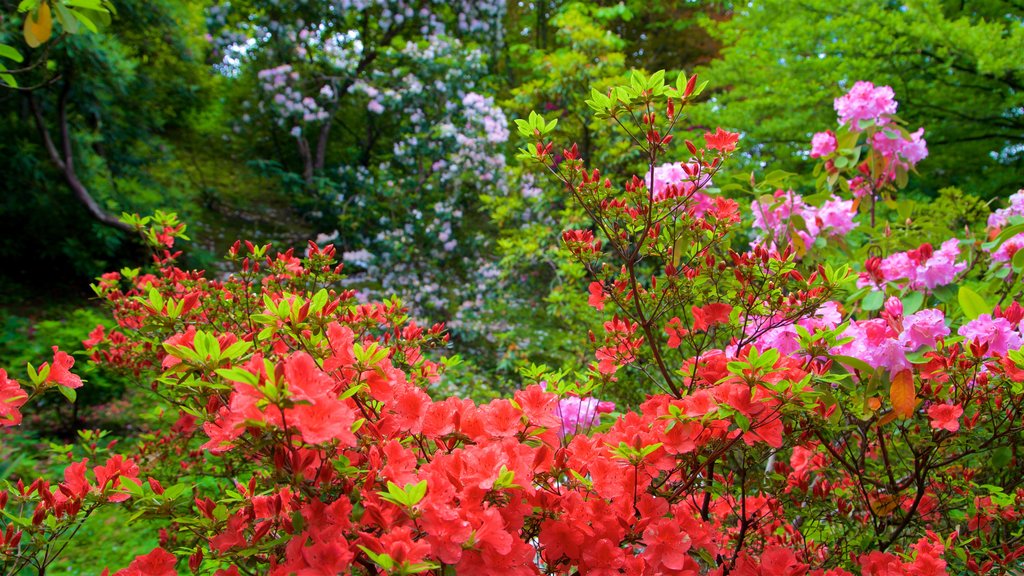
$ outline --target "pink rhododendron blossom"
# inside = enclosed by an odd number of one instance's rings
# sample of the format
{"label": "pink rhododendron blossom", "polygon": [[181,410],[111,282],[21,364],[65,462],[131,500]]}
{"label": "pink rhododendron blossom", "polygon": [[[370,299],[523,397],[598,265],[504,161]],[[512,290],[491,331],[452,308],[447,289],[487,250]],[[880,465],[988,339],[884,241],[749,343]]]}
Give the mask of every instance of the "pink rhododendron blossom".
{"label": "pink rhododendron blossom", "polygon": [[906,358],[904,346],[899,341],[899,335],[886,320],[878,318],[859,322],[853,322],[843,333],[843,338],[853,338],[853,340],[837,348],[836,353],[861,359],[874,368],[885,368],[891,375],[913,367]]}
{"label": "pink rhododendron blossom", "polygon": [[[653,173],[653,197],[657,201],[689,197],[691,213],[696,217],[700,217],[714,205],[712,198],[706,194],[696,189],[698,181],[704,186],[710,185],[710,180],[700,175],[700,165],[696,163],[686,163],[678,162],[663,164],[654,168]],[[651,175],[647,175],[647,181],[649,185]]]}
{"label": "pink rhododendron blossom", "polygon": [[[877,87],[869,82],[861,81],[856,83],[847,94],[835,99],[834,106],[841,124],[853,123],[862,120],[880,120],[882,124],[887,120],[883,116],[895,114],[898,104],[894,98],[894,90],[888,86]],[[857,124],[853,124],[854,129],[858,128]]]}
{"label": "pink rhododendron blossom", "polygon": [[958,334],[970,342],[977,342],[988,345],[988,354],[993,355],[1004,355],[1010,350],[1018,350],[1022,344],[1021,334],[1006,318],[994,318],[989,314],[982,314],[977,318],[958,328]]}
{"label": "pink rhododendron blossom", "polygon": [[825,232],[830,236],[838,236],[847,234],[860,224],[853,220],[856,213],[853,200],[843,200],[834,196],[830,200],[826,201],[816,212],[814,220],[821,232]]}
{"label": "pink rhododendron blossom", "polygon": [[806,204],[800,195],[793,192],[780,190],[775,193],[771,204],[765,203],[755,200],[751,205],[753,220],[752,227],[767,232],[767,238],[761,238],[771,246],[788,241],[786,234],[798,236],[808,251],[819,236],[831,237],[847,234],[860,224],[854,221],[855,213],[852,200],[843,200],[834,196],[820,207],[816,207]]}
{"label": "pink rhododendron blossom", "polygon": [[[1009,197],[1009,206],[995,210],[989,217],[987,222],[989,229],[990,238],[996,237],[1002,228],[1010,224],[1010,217],[1024,217],[1024,189],[1018,191]],[[983,248],[989,251],[992,262],[1009,263],[1017,252],[1024,247],[1024,233],[1013,236],[1004,241],[992,250],[991,245],[983,245]]]}
{"label": "pink rhododendron blossom", "polygon": [[899,336],[899,342],[909,351],[913,351],[923,346],[934,346],[937,340],[950,334],[950,329],[946,326],[943,312],[937,309],[923,309],[902,319],[903,331]]}
{"label": "pink rhododendron blossom", "polygon": [[[772,319],[754,317],[748,320],[746,324],[746,334],[762,334],[752,343],[760,350],[776,349],[780,353],[786,355],[796,354],[800,352],[800,346],[796,327],[782,318]],[[837,302],[829,301],[821,305],[815,313],[798,321],[796,324],[806,329],[812,334],[819,330],[828,330],[837,327],[842,321],[842,315],[839,311]],[[734,346],[729,351],[731,356],[735,354]],[[771,327],[773,323],[782,325]]]}
{"label": "pink rhododendron blossom", "polygon": [[836,150],[837,146],[837,142],[834,132],[830,131],[820,132],[813,135],[811,143],[812,145],[810,153],[810,158],[817,158],[827,156]]}
{"label": "pink rhododendron blossom", "polygon": [[954,238],[946,241],[941,246],[931,257],[918,266],[917,273],[921,286],[930,289],[953,282],[955,276],[967,268],[967,262],[956,263],[956,258],[960,255],[959,240]]}
{"label": "pink rhododendron blossom", "polygon": [[960,254],[959,240],[953,238],[943,243],[938,250],[934,250],[928,243],[914,250],[892,254],[879,262],[873,270],[869,262],[866,271],[859,276],[858,286],[862,287],[875,285],[882,287],[889,283],[895,283],[899,286],[916,290],[931,289],[952,283],[958,274],[967,269],[968,263],[956,261]]}
{"label": "pink rhododendron blossom", "polygon": [[920,128],[910,135],[910,140],[906,140],[896,131],[887,129],[873,134],[870,140],[871,146],[885,158],[893,161],[895,165],[900,165],[906,167],[912,167],[928,156],[927,144],[923,137],[924,129]]}
{"label": "pink rhododendron blossom", "polygon": [[1009,206],[995,210],[988,218],[987,222],[988,228],[1001,228],[1009,223],[1009,218],[1013,216],[1024,216],[1024,188],[1009,196]]}
{"label": "pink rhododendron blossom", "polygon": [[1024,232],[1011,237],[1002,243],[995,251],[989,254],[993,262],[1010,262],[1018,251],[1024,247]]}
{"label": "pink rhododendron blossom", "polygon": [[615,407],[614,403],[601,401],[594,398],[582,398],[573,396],[559,400],[556,410],[556,415],[561,419],[560,438],[587,430],[599,422],[599,414],[612,412]]}

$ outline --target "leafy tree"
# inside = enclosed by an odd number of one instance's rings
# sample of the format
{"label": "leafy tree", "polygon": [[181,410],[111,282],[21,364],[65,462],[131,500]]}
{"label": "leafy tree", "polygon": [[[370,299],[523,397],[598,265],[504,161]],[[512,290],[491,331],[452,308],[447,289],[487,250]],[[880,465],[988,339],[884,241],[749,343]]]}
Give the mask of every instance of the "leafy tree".
{"label": "leafy tree", "polygon": [[855,0],[773,0],[736,5],[732,17],[725,20],[704,19],[705,26],[723,45],[721,56],[706,68],[719,87],[696,117],[704,121],[712,117],[725,126],[742,127],[753,168],[767,164],[788,170],[802,165],[801,152],[809,149],[811,127],[831,126],[831,102],[860,79],[894,86],[906,106],[898,112],[909,125],[926,127],[931,156],[919,166],[925,191],[930,193],[952,185],[985,198],[1010,191],[1024,164],[1024,115],[1020,114],[1024,91],[1024,32],[1021,3],[998,0],[959,2],[940,0],[914,0],[907,2],[862,2]]}
{"label": "leafy tree", "polygon": [[[7,18],[0,27],[0,40],[15,48],[23,60],[22,68],[11,70],[0,93],[0,128],[6,136],[0,144],[0,170],[4,175],[2,210],[9,225],[0,249],[5,260],[14,263],[14,277],[33,283],[54,284],[56,280],[91,276],[111,264],[110,259],[125,249],[120,231],[129,229],[114,216],[124,210],[148,209],[168,203],[188,208],[174,143],[175,135],[189,129],[190,113],[201,105],[205,81],[203,64],[205,49],[197,13],[201,3],[162,1],[120,6],[115,18],[108,2],[42,2],[20,3],[26,14]],[[15,15],[15,2],[0,2],[0,13]],[[36,20],[45,21],[47,12],[52,15],[49,33]],[[85,242],[86,237],[100,238],[100,242]]]}

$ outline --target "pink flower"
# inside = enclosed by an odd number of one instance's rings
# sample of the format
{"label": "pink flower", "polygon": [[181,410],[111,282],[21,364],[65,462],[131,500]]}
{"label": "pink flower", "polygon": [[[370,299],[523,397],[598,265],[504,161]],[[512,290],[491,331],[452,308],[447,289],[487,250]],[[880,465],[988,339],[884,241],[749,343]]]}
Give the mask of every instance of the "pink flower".
{"label": "pink flower", "polygon": [[1002,243],[996,251],[991,253],[990,256],[993,262],[1010,262],[1017,251],[1024,247],[1024,233],[1013,236]]}
{"label": "pink flower", "polygon": [[937,309],[924,309],[905,317],[903,321],[903,331],[899,337],[899,341],[907,350],[912,351],[924,346],[933,346],[937,340],[950,334],[950,329],[945,325],[943,312]]}
{"label": "pink flower", "polygon": [[994,355],[1004,355],[1010,350],[1018,350],[1022,344],[1022,339],[1020,334],[1009,321],[1003,318],[994,318],[989,314],[983,314],[959,328],[958,334],[963,337],[969,342],[977,341],[988,346],[988,353]]}
{"label": "pink flower", "polygon": [[[841,124],[853,123],[862,120],[880,120],[880,125],[888,122],[884,116],[895,114],[898,104],[894,98],[894,92],[890,86],[875,87],[871,82],[861,81],[856,83],[848,93],[834,100],[834,107],[838,115]],[[853,124],[853,129],[859,129],[858,124]]]}
{"label": "pink flower", "polygon": [[897,339],[899,335],[893,329],[884,319],[879,318],[858,322],[853,322],[843,334],[843,338],[852,336],[853,340],[837,348],[837,353],[862,359],[873,368],[885,368],[891,375],[912,368],[911,364],[906,358],[904,348]]}
{"label": "pink flower", "polygon": [[896,164],[911,167],[915,165],[928,155],[927,144],[923,137],[924,129],[920,128],[910,135],[911,140],[905,140],[897,131],[888,129],[875,133],[871,139],[871,146],[886,158],[893,160]]}
{"label": "pink flower", "polygon": [[599,422],[599,414],[613,412],[615,407],[614,403],[598,400],[594,398],[583,398],[571,396],[560,400],[556,409],[556,414],[561,420],[561,428],[558,436],[563,437],[580,432],[584,432]]}
{"label": "pink flower", "polygon": [[967,264],[954,262],[960,253],[958,240],[954,238],[946,241],[941,246],[923,265],[918,267],[917,274],[920,280],[918,287],[922,286],[930,290],[953,282],[955,276],[967,268]]}
{"label": "pink flower", "polygon": [[834,133],[830,129],[829,131],[816,133],[812,138],[811,144],[812,144],[810,155],[811,158],[817,158],[827,156],[836,150],[837,146],[837,141]]}
{"label": "pink flower", "polygon": [[919,128],[917,131],[911,134],[911,140],[901,140],[902,146],[900,153],[903,158],[912,166],[916,164],[928,156],[927,142],[923,139],[924,128]]}
{"label": "pink flower", "polygon": [[931,420],[930,425],[933,429],[943,429],[952,432],[958,431],[960,426],[958,419],[963,413],[963,409],[960,405],[940,404],[932,405],[928,410],[928,414]]}
{"label": "pink flower", "polygon": [[821,231],[827,231],[830,236],[846,235],[860,224],[853,221],[856,214],[853,205],[853,200],[843,200],[834,196],[815,211],[815,222],[820,221]]}
{"label": "pink flower", "polygon": [[[958,240],[954,238],[943,243],[937,251],[927,244],[910,251],[891,254],[880,262],[878,269],[884,282],[889,283],[899,280],[907,280],[905,286],[916,290],[925,289],[932,290],[936,287],[952,283],[958,274],[968,268],[965,262],[955,262],[960,253]],[[872,285],[871,279],[862,274],[861,279],[857,281],[859,286]]]}
{"label": "pink flower", "polygon": [[1008,198],[1010,205],[1005,208],[998,209],[989,216],[987,223],[989,228],[1000,228],[1008,224],[1010,216],[1024,216],[1024,189],[1020,189]]}

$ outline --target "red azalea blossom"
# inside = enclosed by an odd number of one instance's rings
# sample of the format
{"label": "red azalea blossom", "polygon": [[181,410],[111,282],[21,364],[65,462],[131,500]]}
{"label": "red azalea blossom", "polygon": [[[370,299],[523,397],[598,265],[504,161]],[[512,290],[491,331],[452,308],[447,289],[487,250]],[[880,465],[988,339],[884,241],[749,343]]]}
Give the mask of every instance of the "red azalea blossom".
{"label": "red azalea blossom", "polygon": [[70,372],[70,370],[74,365],[75,361],[73,357],[65,352],[59,350],[57,346],[53,346],[54,355],[47,381],[56,383],[60,385],[75,389],[81,387],[83,383],[80,377]]}
{"label": "red azalea blossom", "polygon": [[[176,561],[176,557],[162,548],[158,547],[146,555],[140,556],[133,560],[129,566],[115,573],[114,576],[177,576],[177,572],[175,568]],[[104,575],[108,572],[104,570]]]}
{"label": "red azalea blossom", "polygon": [[739,133],[733,133],[725,131],[719,126],[714,133],[706,132],[704,135],[707,148],[713,150],[719,150],[724,153],[732,152],[736,149],[739,138]]}
{"label": "red azalea blossom", "polygon": [[960,427],[959,418],[963,413],[963,409],[960,405],[940,404],[932,405],[928,410],[928,414],[931,420],[929,425],[935,429],[943,429],[952,432],[958,431]]}

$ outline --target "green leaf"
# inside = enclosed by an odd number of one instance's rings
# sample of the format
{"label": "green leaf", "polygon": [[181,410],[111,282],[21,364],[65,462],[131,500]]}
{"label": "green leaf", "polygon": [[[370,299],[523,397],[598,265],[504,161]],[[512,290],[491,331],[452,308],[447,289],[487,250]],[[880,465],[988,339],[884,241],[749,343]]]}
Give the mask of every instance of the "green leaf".
{"label": "green leaf", "polygon": [[981,296],[967,286],[960,286],[958,294],[958,301],[967,319],[972,320],[983,314],[990,313],[992,309]]}
{"label": "green leaf", "polygon": [[914,313],[920,309],[924,301],[924,295],[920,292],[915,291],[907,294],[900,298],[903,305],[903,311],[904,315],[909,315]]}
{"label": "green leaf", "polygon": [[79,23],[72,11],[68,9],[65,5],[59,3],[55,4],[57,18],[60,23],[68,34],[77,34],[79,30]]}
{"label": "green leaf", "polygon": [[875,369],[863,360],[855,357],[842,355],[831,355],[831,358],[835,361],[860,371],[869,372],[873,372]]}
{"label": "green leaf", "polygon": [[62,385],[57,386],[58,391],[71,403],[75,403],[77,396],[76,390]]}
{"label": "green leaf", "polygon": [[0,56],[19,63],[23,62],[24,58],[16,49],[10,46],[4,44],[0,44]]}
{"label": "green leaf", "polygon": [[80,21],[90,32],[97,33],[99,30],[98,26],[88,17],[81,11],[76,10],[72,12],[72,13],[78,21]]}
{"label": "green leaf", "polygon": [[992,249],[996,249],[1008,240],[1016,235],[1024,232],[1024,223],[1016,224],[1003,229],[994,241],[994,245]]}
{"label": "green leaf", "polygon": [[1012,266],[1015,271],[1019,272],[1024,269],[1024,250],[1018,250],[1014,255],[1012,259]]}
{"label": "green leaf", "polygon": [[881,309],[884,303],[884,293],[880,291],[874,291],[865,296],[861,303],[862,309],[866,311],[872,311]]}

